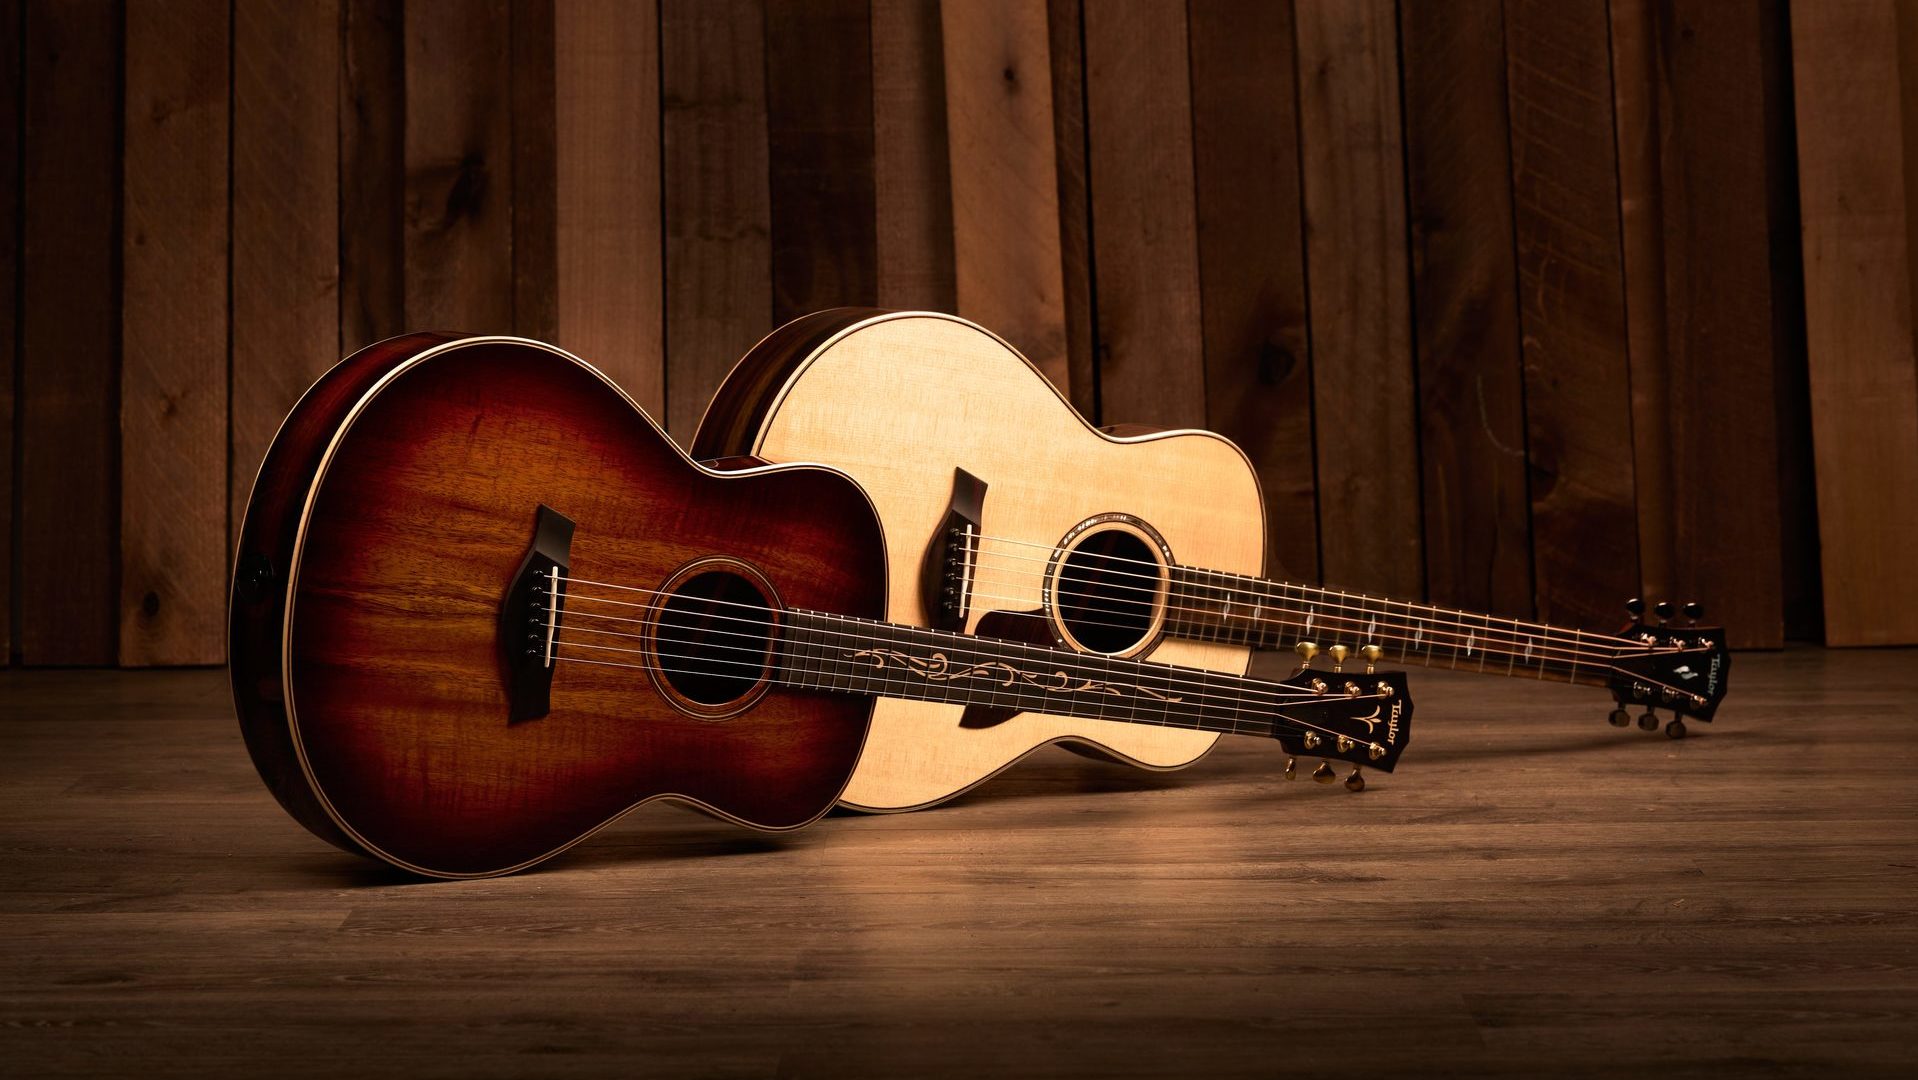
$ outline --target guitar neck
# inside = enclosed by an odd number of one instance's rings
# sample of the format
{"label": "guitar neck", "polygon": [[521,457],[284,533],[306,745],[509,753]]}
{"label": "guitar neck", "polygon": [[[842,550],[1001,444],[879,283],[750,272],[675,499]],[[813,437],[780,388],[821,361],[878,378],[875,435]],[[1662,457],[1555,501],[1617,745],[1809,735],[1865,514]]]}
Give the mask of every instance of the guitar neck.
{"label": "guitar neck", "polygon": [[848,692],[1237,734],[1271,736],[1296,733],[1296,727],[1279,709],[1297,701],[1295,689],[1221,672],[1070,651],[797,609],[783,618],[777,681],[796,688]]}
{"label": "guitar neck", "polygon": [[1310,642],[1321,655],[1336,644],[1350,650],[1348,663],[1363,662],[1361,650],[1367,646],[1379,647],[1384,661],[1606,687],[1619,654],[1617,641],[1609,635],[1585,633],[1522,620],[1187,567],[1175,567],[1172,576],[1167,630],[1180,636],[1282,650]]}

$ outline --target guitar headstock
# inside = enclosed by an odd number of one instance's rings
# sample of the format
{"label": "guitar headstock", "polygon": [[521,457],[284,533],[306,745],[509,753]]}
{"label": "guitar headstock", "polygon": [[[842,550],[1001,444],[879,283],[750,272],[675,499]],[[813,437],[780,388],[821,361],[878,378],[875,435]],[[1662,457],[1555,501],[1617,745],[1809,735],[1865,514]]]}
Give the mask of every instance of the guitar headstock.
{"label": "guitar headstock", "polygon": [[[1279,684],[1299,693],[1275,706],[1274,735],[1289,756],[1284,773],[1288,779],[1296,778],[1296,757],[1307,755],[1354,765],[1344,784],[1351,791],[1364,789],[1361,767],[1368,766],[1391,773],[1408,740],[1413,707],[1404,672],[1346,674],[1307,670]],[[1328,783],[1336,778],[1329,765],[1323,761],[1313,773],[1314,779]]]}
{"label": "guitar headstock", "polygon": [[1710,722],[1725,693],[1730,659],[1723,628],[1697,625],[1704,609],[1696,601],[1683,605],[1684,625],[1673,622],[1675,610],[1668,601],[1653,606],[1655,624],[1644,620],[1645,604],[1636,598],[1626,605],[1632,619],[1616,635],[1632,644],[1619,644],[1610,684],[1619,706],[1610,715],[1611,724],[1622,727],[1631,722],[1627,707],[1643,707],[1636,721],[1642,730],[1651,731],[1659,726],[1654,708],[1665,708],[1675,714],[1665,726],[1666,735],[1681,739],[1686,733],[1684,717]]}

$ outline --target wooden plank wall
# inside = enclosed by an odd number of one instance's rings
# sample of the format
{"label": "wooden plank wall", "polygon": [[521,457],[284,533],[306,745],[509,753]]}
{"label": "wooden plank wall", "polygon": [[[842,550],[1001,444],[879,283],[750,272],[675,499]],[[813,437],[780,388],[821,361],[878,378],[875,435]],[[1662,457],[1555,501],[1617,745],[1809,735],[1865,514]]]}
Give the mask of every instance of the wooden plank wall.
{"label": "wooden plank wall", "polygon": [[15,119],[0,168],[0,594],[0,649],[16,665],[217,663],[229,548],[258,459],[297,394],[341,353],[409,328],[444,327],[548,337],[593,359],[683,437],[735,358],[782,318],[836,303],[932,308],[974,316],[1022,348],[1094,422],[1214,426],[1243,445],[1265,486],[1274,572],[1290,578],[1606,628],[1630,595],[1703,600],[1746,647],[1823,634],[1835,643],[1918,642],[1918,375],[1913,332],[1918,123],[1918,19],[1893,0],[1103,0],[315,0],[311,3],[0,0],[0,110]]}

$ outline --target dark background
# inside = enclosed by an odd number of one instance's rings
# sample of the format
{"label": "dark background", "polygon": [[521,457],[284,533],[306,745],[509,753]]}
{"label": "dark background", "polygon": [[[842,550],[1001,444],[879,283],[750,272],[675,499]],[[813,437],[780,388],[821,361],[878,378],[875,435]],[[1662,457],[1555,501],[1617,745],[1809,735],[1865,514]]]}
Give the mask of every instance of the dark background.
{"label": "dark background", "polygon": [[0,297],[0,508],[0,638],[15,665],[220,663],[229,542],[263,449],[302,388],[344,352],[409,328],[510,331],[558,342],[606,369],[684,439],[730,362],[781,320],[843,303],[957,310],[1008,336],[1098,421],[1213,426],[1239,441],[1261,467],[1280,572],[1293,578],[1608,629],[1628,595],[1703,599],[1743,646],[1777,646],[1790,634],[1844,644],[1918,641],[1918,410],[1911,313],[1913,14],[1890,3],[1709,0],[1025,0],[303,1],[0,0],[0,114],[16,117],[0,176]]}

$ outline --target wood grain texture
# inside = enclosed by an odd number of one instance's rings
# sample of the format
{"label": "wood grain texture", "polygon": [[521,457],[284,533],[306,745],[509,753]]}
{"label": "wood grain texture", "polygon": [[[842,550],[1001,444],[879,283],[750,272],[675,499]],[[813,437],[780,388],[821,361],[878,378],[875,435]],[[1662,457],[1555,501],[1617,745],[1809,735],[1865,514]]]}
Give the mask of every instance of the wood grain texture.
{"label": "wood grain texture", "polygon": [[1311,350],[1308,330],[1292,18],[1288,5],[1239,0],[1188,4],[1199,265],[1203,313],[1207,426],[1236,441],[1256,465],[1267,505],[1269,576],[1316,582],[1319,575],[1316,484],[1313,463]]}
{"label": "wood grain texture", "polygon": [[665,218],[665,347],[668,431],[686,441],[726,370],[772,327],[771,253],[763,39],[762,0],[731,0],[722,4],[685,0],[661,0],[662,123]]}
{"label": "wood grain texture", "polygon": [[1081,0],[1047,0],[1052,95],[1054,107],[1055,170],[1057,174],[1063,303],[1070,399],[1080,414],[1096,420],[1099,415],[1098,368],[1092,311],[1090,194],[1087,159],[1083,24]]}
{"label": "wood grain texture", "polygon": [[1028,356],[1058,387],[1070,391],[1061,242],[1053,79],[1046,0],[994,0],[942,4],[947,123],[952,150],[951,197],[958,313],[993,329]]}
{"label": "wood grain texture", "polygon": [[1797,6],[1791,24],[1804,247],[1805,297],[1827,643],[1859,645],[1918,642],[1918,576],[1911,573],[1910,538],[1918,527],[1918,361],[1914,361],[1912,201],[1914,156],[1904,132],[1918,99],[1907,87],[1905,71],[1918,62],[1900,32],[1905,16],[1889,2]]}
{"label": "wood grain texture", "polygon": [[1083,13],[1092,243],[1097,256],[1095,311],[1101,422],[1153,424],[1168,427],[1200,427],[1205,422],[1204,358],[1193,169],[1192,115],[1185,5],[1177,0],[1142,0],[1136,4],[1087,4]]}
{"label": "wood grain texture", "polygon": [[[1909,770],[1918,763],[1917,654],[1802,650],[1740,658],[1740,689],[1713,731],[1677,743],[1607,729],[1578,690],[1420,672],[1421,734],[1398,773],[1360,794],[1279,780],[1277,748],[1235,740],[1183,774],[1143,774],[1048,751],[969,798],[932,813],[834,817],[788,837],[762,838],[695,814],[650,806],[533,875],[423,888],[320,845],[282,816],[235,748],[221,672],[0,673],[0,817],[12,850],[0,888],[0,961],[10,971],[0,1049],[22,1076],[97,1076],[105,1054],[159,1076],[222,1078],[327,1071],[410,1078],[421,1064],[485,1079],[558,1069],[577,1077],[669,1073],[828,1078],[877,1075],[1286,1076],[1536,1076],[1540,1068],[1604,1078],[1743,1074],[1901,1076],[1918,1050],[1918,954],[1908,864],[1918,807]],[[1364,1046],[1297,1032],[1337,1029],[1356,1000],[1391,1020],[1367,1030]],[[1859,768],[1863,745],[1883,767]]]}
{"label": "wood grain texture", "polygon": [[1638,593],[1631,407],[1607,11],[1600,2],[1547,3],[1514,0],[1505,7],[1515,217],[1523,339],[1533,547],[1539,617],[1559,625],[1598,626],[1617,620],[1623,600]]}
{"label": "wood grain texture", "polygon": [[339,357],[344,299],[341,294],[340,93],[344,5],[337,0],[295,5],[240,3],[233,8],[232,238],[229,528],[236,539],[248,495],[273,434],[302,392]]}
{"label": "wood grain texture", "polygon": [[1406,210],[1395,9],[1389,1],[1369,0],[1353,4],[1301,4],[1297,14],[1300,131],[1312,348],[1321,569],[1326,583],[1404,597],[1423,596],[1418,444],[1406,232]]}
{"label": "wood grain texture", "polygon": [[[955,466],[988,483],[980,532],[995,539],[982,554],[967,630],[994,613],[1044,610],[1045,564],[1032,560],[1086,520],[1121,509],[1159,530],[1177,562],[1256,575],[1266,546],[1256,476],[1238,449],[1210,433],[1188,433],[1121,441],[1091,430],[1043,375],[995,338],[960,320],[919,314],[864,321],[869,312],[841,312],[841,326],[854,328],[826,344],[807,338],[772,340],[750,353],[730,380],[752,381],[757,367],[770,366],[785,376],[760,383],[761,404],[723,394],[701,426],[733,435],[734,442],[699,439],[701,451],[716,456],[746,453],[775,462],[827,461],[859,481],[878,508],[888,540],[888,620],[919,626],[934,625],[920,576],[928,545],[950,506]],[[886,811],[943,801],[1052,740],[1088,744],[1153,768],[1180,768],[1206,752],[1217,737],[1203,732],[1025,712],[988,727],[960,727],[963,706],[885,698],[876,704],[866,750],[843,799],[850,805]],[[1149,651],[1152,660],[1243,672],[1248,649],[1209,641],[1165,640]],[[734,415],[755,417],[756,423],[733,424]]]}
{"label": "wood grain texture", "polygon": [[[558,50],[556,42],[556,11],[575,7],[550,0],[511,0],[512,130],[512,219],[513,325],[516,334],[542,341],[558,341],[560,281],[558,222]],[[641,119],[658,116],[656,100],[651,110],[641,114]],[[610,157],[618,144],[606,145]],[[656,15],[647,25],[656,31]],[[652,74],[656,97],[657,71]]]}
{"label": "wood grain texture", "polygon": [[1525,427],[1501,3],[1491,0],[1464,4],[1416,2],[1402,5],[1400,33],[1405,105],[1405,147],[1423,496],[1423,540],[1428,598],[1436,604],[1521,617],[1533,614],[1533,579],[1525,446]]}
{"label": "wood grain texture", "polygon": [[1670,599],[1675,582],[1672,561],[1675,555],[1671,402],[1668,344],[1662,157],[1663,125],[1670,97],[1663,71],[1661,13],[1667,6],[1657,0],[1615,0],[1610,5],[1611,58],[1620,202],[1619,211],[1632,408],[1636,518],[1642,596]]}
{"label": "wood grain texture", "polygon": [[510,13],[507,0],[475,0],[471,3],[408,5],[402,18],[405,72],[405,318],[412,327],[480,332],[510,332],[513,326],[511,78]]}
{"label": "wood grain texture", "polygon": [[[349,405],[350,430],[332,441],[319,476],[275,450],[272,468],[288,465],[313,488],[309,499],[284,504],[300,518],[290,577],[284,691],[302,770],[342,829],[395,864],[446,875],[499,872],[571,843],[645,798],[673,793],[765,829],[801,825],[828,809],[859,754],[869,703],[856,696],[774,692],[724,722],[686,716],[663,703],[643,669],[568,663],[555,672],[550,714],[509,724],[499,672],[498,603],[525,554],[534,506],[554,505],[574,520],[570,568],[582,578],[656,586],[691,559],[721,552],[754,565],[789,604],[871,617],[879,611],[882,540],[866,499],[853,484],[827,470],[800,468],[726,479],[699,471],[600,377],[560,354],[526,345],[474,344],[434,352],[428,339],[413,346],[372,397],[312,398],[301,410]],[[592,592],[581,582],[571,588],[570,618]],[[241,666],[235,669],[236,686],[270,675]]]}
{"label": "wood grain texture", "polygon": [[19,654],[24,664],[112,664],[117,654],[118,547],[118,365],[120,314],[119,266],[120,130],[123,102],[118,74],[122,64],[122,11],[116,3],[28,0],[25,13],[24,142],[22,274],[17,457]]}
{"label": "wood grain texture", "polygon": [[[871,31],[868,0],[765,0],[764,56],[772,271],[773,326],[828,306],[877,304],[877,263]],[[708,395],[715,384],[703,384],[696,391]]]}
{"label": "wood grain texture", "polygon": [[121,494],[119,662],[128,666],[218,663],[227,577],[229,148],[231,30],[227,0],[197,0],[185,6],[153,0],[131,0],[126,9],[123,278],[120,460]]}
{"label": "wood grain texture", "polygon": [[888,308],[956,311],[953,208],[948,140],[947,99],[939,0],[874,0],[871,5],[876,269],[876,303]]}
{"label": "wood grain texture", "polygon": [[[0,254],[0,349],[0,463],[0,547],[0,666],[11,662],[15,635],[13,608],[15,566],[13,552],[16,426],[15,415],[15,376],[19,369],[20,290],[24,125],[17,122],[11,132],[0,138]],[[0,2],[0,115],[21,118],[24,12],[22,0]]]}
{"label": "wood grain texture", "polygon": [[1780,494],[1780,393],[1788,391],[1789,343],[1779,338],[1775,305],[1797,305],[1800,297],[1779,291],[1778,251],[1791,222],[1779,220],[1773,201],[1780,161],[1770,150],[1773,128],[1789,122],[1778,77],[1767,69],[1783,63],[1767,42],[1780,13],[1772,4],[1731,5],[1675,0],[1660,20],[1661,163],[1669,407],[1668,416],[1639,419],[1670,424],[1671,598],[1703,601],[1712,618],[1730,628],[1737,647],[1777,648],[1784,640],[1782,528],[1802,507]]}
{"label": "wood grain texture", "polygon": [[406,239],[406,95],[405,50],[400,0],[343,0],[342,63],[340,74],[339,154],[340,352],[351,351],[407,331],[410,321],[406,309],[405,257]]}
{"label": "wood grain texture", "polygon": [[596,0],[590,3],[562,3],[556,9],[558,140],[558,343],[600,367],[650,412],[663,413],[665,400],[662,255],[659,12],[655,3],[634,4]]}

